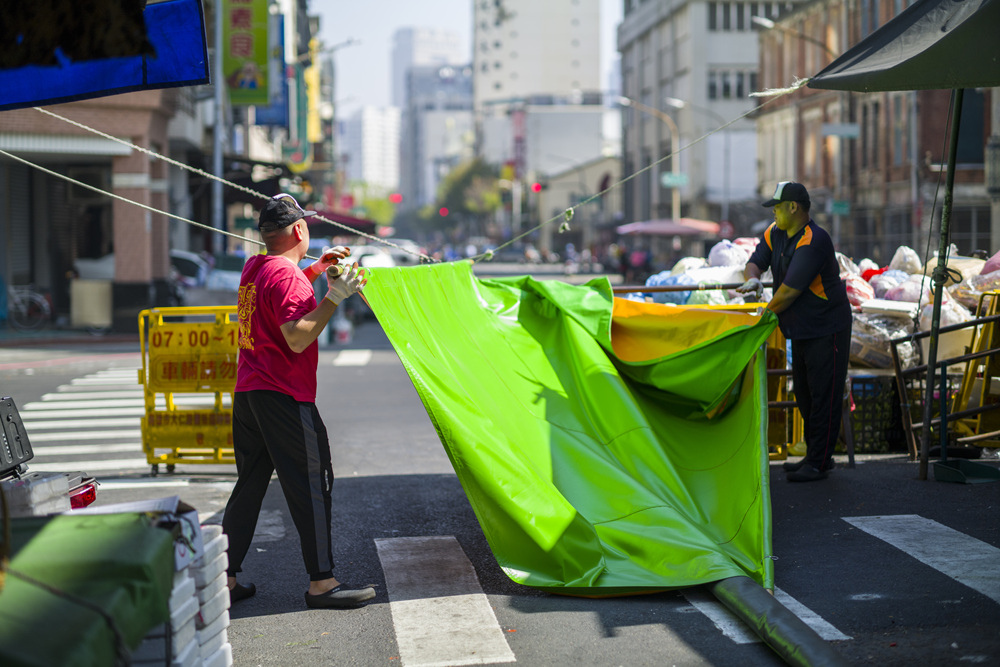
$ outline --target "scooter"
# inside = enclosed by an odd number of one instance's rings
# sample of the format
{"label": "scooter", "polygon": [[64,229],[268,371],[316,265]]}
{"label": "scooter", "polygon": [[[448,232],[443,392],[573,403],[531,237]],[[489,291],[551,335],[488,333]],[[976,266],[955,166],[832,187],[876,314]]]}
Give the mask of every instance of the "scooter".
{"label": "scooter", "polygon": [[9,397],[0,397],[0,501],[4,514],[12,518],[53,514],[89,506],[96,500],[98,481],[84,472],[30,472],[27,462],[34,457],[27,434],[13,399]]}

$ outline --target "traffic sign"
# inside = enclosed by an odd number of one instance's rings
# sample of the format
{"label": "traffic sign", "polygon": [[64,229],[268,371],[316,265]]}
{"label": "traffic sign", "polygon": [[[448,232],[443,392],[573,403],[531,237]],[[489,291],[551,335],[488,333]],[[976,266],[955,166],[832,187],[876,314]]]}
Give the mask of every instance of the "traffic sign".
{"label": "traffic sign", "polygon": [[661,185],[666,188],[681,188],[687,186],[688,182],[688,176],[686,173],[664,172],[661,175]]}

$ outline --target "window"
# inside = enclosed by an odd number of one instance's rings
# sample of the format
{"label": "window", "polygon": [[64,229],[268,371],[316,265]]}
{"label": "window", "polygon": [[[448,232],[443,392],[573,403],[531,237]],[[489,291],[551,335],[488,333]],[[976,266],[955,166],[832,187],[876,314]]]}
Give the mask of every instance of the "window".
{"label": "window", "polygon": [[736,30],[741,31],[746,31],[746,18],[745,5],[741,2],[737,2],[734,7],[736,18]]}
{"label": "window", "polygon": [[716,15],[718,2],[713,2],[706,3],[708,14],[707,18],[708,20],[708,31],[716,31],[717,29]]}
{"label": "window", "polygon": [[903,99],[899,96],[893,97],[893,136],[892,157],[894,166],[899,166],[903,164],[904,144],[904,133],[906,125],[903,116]]}
{"label": "window", "polygon": [[721,83],[721,97],[724,99],[728,99],[732,97],[731,80],[731,73],[728,71],[724,71],[720,73]]}
{"label": "window", "polygon": [[718,81],[716,72],[710,70],[708,73],[708,91],[707,91],[709,99],[718,99]]}
{"label": "window", "polygon": [[720,6],[722,14],[722,31],[729,31],[732,29],[731,20],[731,7],[732,3],[728,2],[722,2]]}
{"label": "window", "polygon": [[867,168],[869,161],[869,146],[870,142],[869,121],[869,109],[867,105],[862,105],[861,109],[860,136],[860,167]]}
{"label": "window", "polygon": [[745,73],[739,71],[735,73],[735,97],[740,100],[746,96],[745,83]]}

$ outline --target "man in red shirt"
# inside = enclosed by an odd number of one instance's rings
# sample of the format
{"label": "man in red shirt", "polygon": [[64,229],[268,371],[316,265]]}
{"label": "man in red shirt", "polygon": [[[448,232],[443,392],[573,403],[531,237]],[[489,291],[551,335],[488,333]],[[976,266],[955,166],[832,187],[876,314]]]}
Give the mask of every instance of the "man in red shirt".
{"label": "man in red shirt", "polygon": [[[284,194],[271,198],[260,212],[258,228],[268,252],[248,258],[242,273],[238,302],[239,327],[237,381],[233,398],[233,438],[238,477],[223,518],[223,528],[229,539],[228,585],[232,602],[253,596],[256,587],[237,584],[236,576],[248,551],[272,472],[276,472],[299,536],[302,554],[311,582],[304,598],[309,608],[351,607],[376,596],[373,587],[351,588],[333,577],[331,522],[333,473],[327,431],[315,405],[318,357],[317,338],[341,302],[361,289],[367,280],[356,263],[334,279],[326,270],[351,253],[343,246],[325,250],[321,258],[303,270],[297,267],[308,251],[310,237],[305,218],[316,213],[303,210],[292,196]],[[311,282],[325,272],[329,291],[317,306]]]}

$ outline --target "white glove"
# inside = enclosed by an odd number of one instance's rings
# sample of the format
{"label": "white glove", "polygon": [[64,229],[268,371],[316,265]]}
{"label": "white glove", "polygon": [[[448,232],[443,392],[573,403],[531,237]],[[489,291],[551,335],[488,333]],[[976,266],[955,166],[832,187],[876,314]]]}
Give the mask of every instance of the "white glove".
{"label": "white glove", "polygon": [[763,292],[763,287],[759,278],[751,278],[735,290],[737,292],[743,294],[748,294],[753,293],[758,300]]}
{"label": "white glove", "polygon": [[334,305],[338,305],[347,298],[356,293],[367,283],[363,270],[356,263],[352,266],[348,267],[336,276],[331,275],[341,268],[333,265],[326,272],[328,287],[328,291],[324,298],[331,300]]}
{"label": "white glove", "polygon": [[312,264],[317,276],[324,271],[330,266],[335,264],[341,259],[350,256],[350,249],[343,246],[328,247],[328,246],[323,248],[320,258]]}

